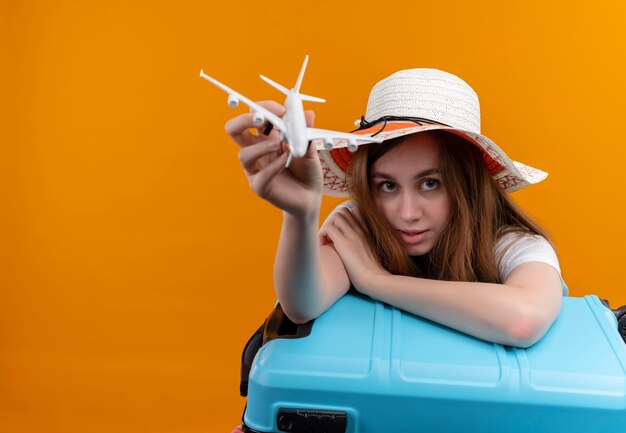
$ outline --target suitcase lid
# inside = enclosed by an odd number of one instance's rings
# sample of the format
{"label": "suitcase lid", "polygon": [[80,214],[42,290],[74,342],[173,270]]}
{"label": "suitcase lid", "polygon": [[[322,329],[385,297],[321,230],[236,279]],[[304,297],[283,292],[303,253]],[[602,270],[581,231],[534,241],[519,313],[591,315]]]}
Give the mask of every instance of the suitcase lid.
{"label": "suitcase lid", "polygon": [[448,396],[452,393],[459,398],[475,398],[478,392],[495,392],[500,400],[507,397],[495,389],[513,389],[530,394],[561,394],[614,397],[626,395],[626,349],[616,330],[616,318],[594,295],[581,298],[564,298],[561,312],[543,339],[528,349],[513,348],[481,340],[360,295],[350,293],[340,299],[325,313],[314,321],[310,336],[294,340],[276,339],[261,347],[250,376],[257,369],[284,379],[285,383],[273,385],[292,387],[312,386],[328,389],[347,390],[413,395]]}

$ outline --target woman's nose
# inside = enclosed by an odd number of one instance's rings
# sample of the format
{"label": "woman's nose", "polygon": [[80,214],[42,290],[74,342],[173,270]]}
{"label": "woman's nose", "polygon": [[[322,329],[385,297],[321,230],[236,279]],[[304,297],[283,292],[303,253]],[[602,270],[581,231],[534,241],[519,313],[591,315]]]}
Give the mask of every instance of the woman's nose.
{"label": "woman's nose", "polygon": [[404,221],[410,222],[415,220],[419,220],[423,216],[423,211],[421,206],[419,197],[412,191],[410,192],[406,192],[402,195],[401,199],[401,203],[400,216]]}

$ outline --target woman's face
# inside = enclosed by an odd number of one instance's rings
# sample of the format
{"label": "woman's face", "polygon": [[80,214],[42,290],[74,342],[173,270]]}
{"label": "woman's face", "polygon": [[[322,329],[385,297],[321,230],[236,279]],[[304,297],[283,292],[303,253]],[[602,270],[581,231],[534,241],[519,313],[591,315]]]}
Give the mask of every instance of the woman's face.
{"label": "woman's face", "polygon": [[410,136],[384,155],[373,164],[370,176],[370,183],[377,208],[386,218],[393,228],[397,230],[405,246],[407,253],[414,256],[426,254],[435,246],[447,222],[450,211],[450,204],[442,176],[438,144],[429,134],[419,133]]}

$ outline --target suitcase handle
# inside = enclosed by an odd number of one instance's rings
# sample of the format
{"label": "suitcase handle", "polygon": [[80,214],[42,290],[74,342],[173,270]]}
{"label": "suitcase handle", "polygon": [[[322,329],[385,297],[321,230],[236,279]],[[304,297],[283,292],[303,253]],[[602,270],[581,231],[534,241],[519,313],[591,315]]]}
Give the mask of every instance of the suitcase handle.
{"label": "suitcase handle", "polygon": [[265,322],[265,330],[263,336],[263,344],[275,339],[284,338],[290,339],[303,338],[310,335],[314,321],[314,319],[304,324],[298,325],[291,321],[284,312],[280,304],[277,303],[271,314],[268,317]]}
{"label": "suitcase handle", "polygon": [[[625,305],[611,311],[615,314],[618,323],[618,332],[626,345],[626,305]],[[610,310],[610,306],[608,300],[601,299],[601,302]]]}
{"label": "suitcase handle", "polygon": [[249,373],[255,356],[262,345],[262,341],[265,324],[264,322],[251,336],[243,349],[241,361],[241,370],[240,375],[241,379],[240,384],[240,395],[244,397],[247,396]]}
{"label": "suitcase handle", "polygon": [[618,321],[618,331],[622,338],[622,339],[626,345],[626,305],[625,305],[615,310],[612,310],[614,314],[615,314]]}
{"label": "suitcase handle", "polygon": [[279,303],[277,303],[273,310],[262,325],[251,335],[242,352],[240,380],[240,396],[247,396],[249,375],[253,361],[259,349],[265,344],[272,340],[282,338],[302,338],[310,335],[314,321],[314,319],[302,325],[298,325],[293,322],[287,317]]}

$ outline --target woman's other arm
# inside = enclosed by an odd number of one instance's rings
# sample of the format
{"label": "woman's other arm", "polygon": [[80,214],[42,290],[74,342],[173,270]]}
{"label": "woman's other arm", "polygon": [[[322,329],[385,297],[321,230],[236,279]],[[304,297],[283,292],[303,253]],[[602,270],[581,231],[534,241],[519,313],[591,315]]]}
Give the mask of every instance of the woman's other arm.
{"label": "woman's other arm", "polygon": [[326,232],[332,240],[349,278],[356,289],[366,295],[417,315],[485,340],[516,347],[528,347],[540,339],[556,318],[560,309],[562,294],[561,279],[556,269],[546,263],[529,261],[516,266],[509,274],[503,284],[443,281],[395,275],[390,274],[376,260],[365,239],[366,234],[358,209],[341,209],[333,218],[332,223],[326,226]]}
{"label": "woman's other arm", "polygon": [[363,281],[357,286],[358,290],[371,297],[423,317],[485,340],[516,347],[529,347],[538,341],[550,327],[560,311],[562,296],[561,280],[556,269],[547,264],[539,262],[527,262],[519,265],[511,272],[503,284],[441,281],[385,274],[380,274]]}

